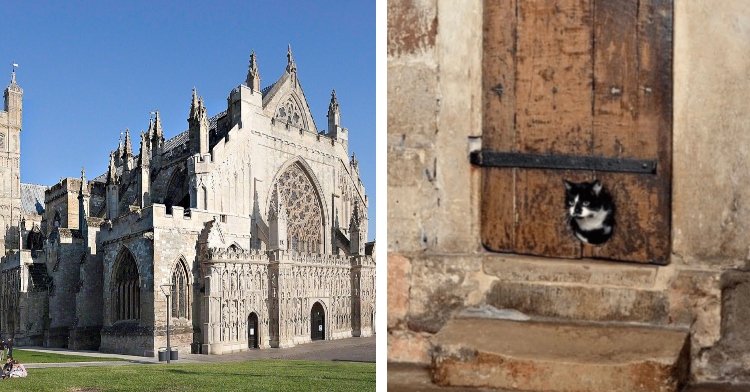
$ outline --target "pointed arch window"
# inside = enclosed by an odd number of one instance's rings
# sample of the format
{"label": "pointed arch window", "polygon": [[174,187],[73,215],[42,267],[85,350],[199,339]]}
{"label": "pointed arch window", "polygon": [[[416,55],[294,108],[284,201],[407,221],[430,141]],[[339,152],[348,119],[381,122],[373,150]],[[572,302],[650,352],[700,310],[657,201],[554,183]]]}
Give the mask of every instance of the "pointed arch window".
{"label": "pointed arch window", "polygon": [[111,311],[113,322],[124,320],[132,320],[136,321],[140,320],[140,281],[136,261],[132,254],[128,250],[123,250],[117,260],[113,276],[114,278],[110,289],[111,307]]}
{"label": "pointed arch window", "polygon": [[175,318],[189,318],[189,306],[190,302],[189,297],[188,270],[185,262],[183,259],[179,259],[176,264],[172,275],[171,312],[171,316]]}
{"label": "pointed arch window", "polygon": [[[322,203],[309,176],[299,163],[295,163],[288,167],[279,177],[271,198],[271,207],[269,211],[273,212],[277,207],[281,194],[286,208],[287,218],[287,242],[292,250],[307,253],[320,253],[322,244],[323,216]],[[273,219],[269,214],[269,220]]]}

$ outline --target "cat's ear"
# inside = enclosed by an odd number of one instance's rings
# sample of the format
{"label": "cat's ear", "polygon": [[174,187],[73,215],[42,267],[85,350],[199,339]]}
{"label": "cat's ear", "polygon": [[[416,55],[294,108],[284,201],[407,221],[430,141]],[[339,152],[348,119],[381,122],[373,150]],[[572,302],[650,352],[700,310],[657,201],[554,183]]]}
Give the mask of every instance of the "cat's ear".
{"label": "cat's ear", "polygon": [[603,186],[600,180],[596,179],[593,184],[593,186],[592,188],[596,196],[599,196]]}
{"label": "cat's ear", "polygon": [[562,179],[562,181],[566,190],[566,191],[570,191],[572,188],[572,184],[568,181],[566,179]]}

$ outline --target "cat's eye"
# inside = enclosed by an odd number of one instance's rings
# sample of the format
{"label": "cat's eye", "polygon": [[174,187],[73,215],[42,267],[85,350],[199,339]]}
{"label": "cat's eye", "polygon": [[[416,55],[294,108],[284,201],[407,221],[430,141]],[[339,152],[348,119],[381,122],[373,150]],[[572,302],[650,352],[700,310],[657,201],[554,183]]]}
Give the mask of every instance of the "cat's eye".
{"label": "cat's eye", "polygon": [[573,206],[575,203],[575,201],[573,200],[569,200],[568,203],[568,205]]}
{"label": "cat's eye", "polygon": [[583,201],[582,204],[583,206],[587,206],[591,203],[588,201]]}

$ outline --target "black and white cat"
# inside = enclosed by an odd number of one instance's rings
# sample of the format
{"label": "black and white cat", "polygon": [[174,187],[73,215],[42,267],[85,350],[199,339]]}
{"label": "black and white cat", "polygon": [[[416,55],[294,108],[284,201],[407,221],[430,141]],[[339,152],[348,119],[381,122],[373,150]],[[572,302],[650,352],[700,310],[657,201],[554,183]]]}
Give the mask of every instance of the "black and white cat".
{"label": "black and white cat", "polygon": [[603,187],[602,183],[598,180],[591,182],[574,183],[564,179],[567,220],[576,237],[583,242],[595,245],[600,245],[606,242],[613,234],[615,222],[615,208],[611,197]]}

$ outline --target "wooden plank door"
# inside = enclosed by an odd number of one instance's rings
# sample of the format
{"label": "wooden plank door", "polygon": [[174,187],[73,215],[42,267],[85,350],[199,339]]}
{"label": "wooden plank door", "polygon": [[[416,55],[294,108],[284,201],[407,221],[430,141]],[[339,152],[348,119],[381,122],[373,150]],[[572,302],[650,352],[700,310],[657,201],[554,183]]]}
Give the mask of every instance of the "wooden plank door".
{"label": "wooden plank door", "polygon": [[[670,250],[671,133],[672,121],[672,0],[485,0],[483,78],[484,126],[482,150],[512,153],[642,159],[656,162],[656,172],[652,174],[508,167],[484,169],[482,204],[483,221],[482,232],[483,242],[489,250],[566,258],[593,257],[636,262],[665,263]],[[598,178],[612,195],[617,209],[615,233],[603,246],[583,246],[566,226],[563,179],[578,182]]]}

